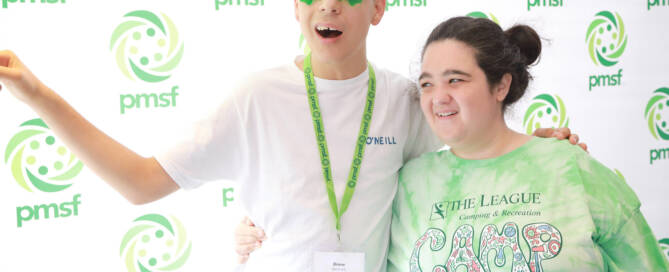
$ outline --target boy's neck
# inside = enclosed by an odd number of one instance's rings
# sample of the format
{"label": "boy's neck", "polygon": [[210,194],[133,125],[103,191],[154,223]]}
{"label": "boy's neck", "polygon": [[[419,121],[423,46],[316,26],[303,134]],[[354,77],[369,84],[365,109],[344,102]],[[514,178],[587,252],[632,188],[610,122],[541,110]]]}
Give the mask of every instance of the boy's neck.
{"label": "boy's neck", "polygon": [[[366,54],[364,53],[350,55],[343,59],[334,61],[320,59],[319,57],[312,54],[312,68],[316,77],[329,80],[344,80],[353,78],[364,72],[367,68],[367,63]],[[295,63],[302,71],[304,70],[303,66],[304,56],[296,58]]]}

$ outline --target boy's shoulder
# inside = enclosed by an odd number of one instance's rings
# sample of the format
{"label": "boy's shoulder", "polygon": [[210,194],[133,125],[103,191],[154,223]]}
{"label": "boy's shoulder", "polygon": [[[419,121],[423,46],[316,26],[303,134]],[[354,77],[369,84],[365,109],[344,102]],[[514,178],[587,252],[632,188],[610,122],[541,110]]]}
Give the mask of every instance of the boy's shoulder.
{"label": "boy's shoulder", "polygon": [[[259,95],[266,94],[273,91],[292,91],[303,92],[304,88],[304,73],[292,62],[281,65],[253,72],[242,78],[237,85],[237,91],[238,95]],[[391,96],[403,99],[407,98],[418,101],[419,95],[417,84],[406,77],[398,73],[382,67],[372,64],[377,82],[377,91],[385,93]]]}
{"label": "boy's shoulder", "polygon": [[286,64],[249,73],[237,80],[231,97],[235,99],[250,99],[259,96],[264,97],[268,95],[280,95],[287,91],[301,91],[303,87],[303,76],[294,64]]}
{"label": "boy's shoulder", "polygon": [[297,67],[294,67],[294,64],[286,64],[253,72],[252,72],[242,78],[240,86],[243,88],[250,88],[268,85],[283,84],[292,84],[301,83],[303,80],[302,75]]}
{"label": "boy's shoulder", "polygon": [[434,167],[447,167],[447,164],[443,163],[446,155],[447,149],[442,151],[428,152],[421,155],[408,161],[404,165],[400,170],[400,177],[405,176],[414,176],[417,174],[424,174]]}
{"label": "boy's shoulder", "polygon": [[376,74],[377,80],[380,84],[391,92],[396,92],[397,95],[407,95],[415,99],[419,98],[419,94],[418,85],[413,81],[401,74],[382,67],[377,66],[372,63]]}

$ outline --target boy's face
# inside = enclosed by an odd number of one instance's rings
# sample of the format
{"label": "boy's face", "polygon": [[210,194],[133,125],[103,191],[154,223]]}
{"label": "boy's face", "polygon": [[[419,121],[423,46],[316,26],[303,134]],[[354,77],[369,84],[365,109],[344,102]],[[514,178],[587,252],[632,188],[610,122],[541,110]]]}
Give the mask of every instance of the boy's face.
{"label": "boy's face", "polygon": [[378,24],[382,18],[385,8],[385,0],[294,0],[296,17],[300,24],[302,33],[310,46],[313,55],[324,61],[340,61],[356,55],[364,57],[367,34],[370,26]]}

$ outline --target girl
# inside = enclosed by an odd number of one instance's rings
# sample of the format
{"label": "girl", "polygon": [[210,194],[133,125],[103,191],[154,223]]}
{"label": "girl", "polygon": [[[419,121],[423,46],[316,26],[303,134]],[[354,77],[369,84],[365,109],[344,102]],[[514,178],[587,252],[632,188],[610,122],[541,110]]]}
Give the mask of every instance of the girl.
{"label": "girl", "polygon": [[581,149],[553,139],[540,139],[513,131],[507,125],[504,118],[505,109],[522,97],[531,78],[526,67],[536,61],[541,51],[541,42],[536,32],[529,26],[519,25],[505,31],[490,20],[457,16],[443,23],[433,30],[425,45],[420,79],[422,112],[433,131],[451,150],[428,153],[407,163],[400,172],[398,192],[394,201],[388,271],[457,271],[533,271],[668,271],[669,267],[658,246],[656,240],[639,210],[640,202],[624,181]]}

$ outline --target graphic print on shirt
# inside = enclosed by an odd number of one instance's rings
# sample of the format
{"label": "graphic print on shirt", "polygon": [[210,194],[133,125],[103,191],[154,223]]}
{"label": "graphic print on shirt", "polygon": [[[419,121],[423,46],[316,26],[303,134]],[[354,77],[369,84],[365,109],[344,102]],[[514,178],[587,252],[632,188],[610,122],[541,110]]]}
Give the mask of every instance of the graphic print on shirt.
{"label": "graphic print on shirt", "polygon": [[466,266],[469,271],[481,271],[481,265],[479,261],[475,256],[473,249],[474,228],[470,225],[461,225],[455,232],[452,239],[451,253],[447,261],[446,267],[440,266],[435,267],[434,271],[446,272],[447,271],[456,271],[456,268],[462,265]]}
{"label": "graphic print on shirt", "polygon": [[[512,263],[511,272],[534,272],[543,271],[542,262],[557,257],[562,249],[562,236],[560,231],[549,223],[534,223],[524,226],[521,232],[516,223],[510,222],[505,224],[499,233],[497,226],[490,224],[481,229],[479,254],[475,254],[473,249],[474,227],[467,224],[459,226],[453,235],[451,251],[445,265],[437,265],[433,267],[432,272],[453,272],[460,266],[467,266],[467,271],[486,272],[492,271],[487,261],[489,253],[494,250],[496,254],[494,263],[498,267],[504,267],[507,259],[504,250],[508,247],[512,253]],[[431,252],[441,251],[446,243],[446,234],[442,230],[435,228],[429,228],[416,242],[409,262],[410,272],[422,272],[419,259],[421,248],[429,239]],[[518,237],[521,233],[530,249],[529,262],[521,249]]]}
{"label": "graphic print on shirt", "polygon": [[370,136],[366,138],[366,143],[369,147],[369,145],[398,145],[398,140],[396,140],[395,136]]}
{"label": "graphic print on shirt", "polygon": [[439,202],[441,203],[437,203],[433,204],[432,212],[431,214],[430,221],[437,220],[441,220],[445,219],[446,212],[445,203],[446,202]]}
{"label": "graphic print on shirt", "polygon": [[446,239],[444,232],[439,229],[434,228],[430,228],[417,240],[410,260],[410,271],[413,272],[421,271],[419,264],[419,254],[423,244],[430,238],[430,249],[433,251],[439,251],[444,247]]}
{"label": "graphic print on shirt", "polygon": [[[504,267],[506,260],[504,253],[504,248],[510,248],[513,254],[512,271],[517,271],[528,272],[530,271],[523,253],[519,245],[518,238],[519,229],[516,223],[506,223],[500,233],[495,225],[486,225],[481,233],[480,260],[488,260],[488,255],[492,249],[497,253],[495,257],[495,264],[499,267]],[[483,270],[486,271],[492,271],[487,262],[482,262]]]}

